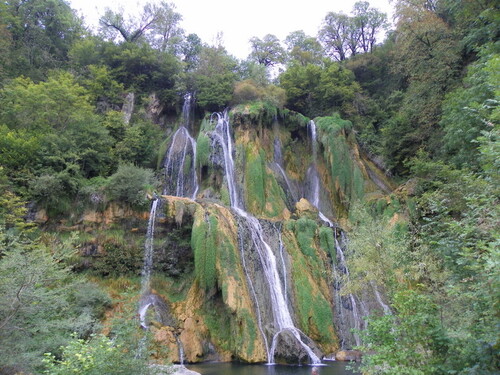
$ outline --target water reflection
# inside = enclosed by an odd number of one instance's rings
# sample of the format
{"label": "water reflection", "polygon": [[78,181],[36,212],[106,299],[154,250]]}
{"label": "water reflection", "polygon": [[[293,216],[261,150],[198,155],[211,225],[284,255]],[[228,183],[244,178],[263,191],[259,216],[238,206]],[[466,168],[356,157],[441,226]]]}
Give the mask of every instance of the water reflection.
{"label": "water reflection", "polygon": [[[259,365],[249,365],[234,363],[204,363],[206,364],[188,365],[187,368],[203,375],[309,375],[313,374],[313,366],[307,366]],[[348,370],[345,368],[350,364],[343,362],[325,362],[323,366],[316,367],[318,375],[354,375],[359,373]]]}

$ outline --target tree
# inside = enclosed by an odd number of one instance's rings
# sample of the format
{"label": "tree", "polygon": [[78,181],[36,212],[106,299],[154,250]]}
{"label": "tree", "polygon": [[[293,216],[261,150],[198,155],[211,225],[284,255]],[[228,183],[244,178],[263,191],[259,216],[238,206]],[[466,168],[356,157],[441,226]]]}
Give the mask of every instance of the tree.
{"label": "tree", "polygon": [[112,375],[145,374],[153,374],[157,373],[154,369],[150,367],[144,359],[135,357],[132,353],[124,350],[123,346],[103,335],[94,336],[89,340],[74,338],[63,348],[61,359],[57,359],[56,356],[50,353],[46,353],[44,361],[45,369],[44,374],[51,375],[63,375],[73,373],[77,373],[81,375],[96,375],[107,374]]}
{"label": "tree", "polygon": [[150,190],[154,188],[155,182],[154,175],[152,170],[137,167],[131,164],[121,164],[113,175],[109,177],[108,182],[106,187],[106,191],[110,199],[127,203],[133,206],[140,207],[144,207],[147,201],[146,198],[146,193]]}
{"label": "tree", "polygon": [[495,117],[495,111],[498,111],[500,100],[499,90],[495,90],[495,83],[499,78],[498,70],[500,59],[500,54],[496,53],[489,54],[486,49],[484,55],[475,63],[469,67],[468,75],[464,80],[462,86],[448,93],[443,102],[443,113],[440,123],[444,131],[442,150],[444,158],[450,161],[459,168],[464,167],[472,168],[477,170],[480,164],[478,139],[484,132],[491,131],[499,119]]}
{"label": "tree", "polygon": [[287,47],[288,57],[292,64],[296,62],[304,66],[308,64],[315,64],[319,65],[322,63],[323,55],[323,49],[320,43],[313,37],[308,36],[301,30],[290,33],[286,38],[285,43]]}
{"label": "tree", "polygon": [[266,34],[261,41],[261,39],[257,37],[251,37],[250,42],[252,51],[249,58],[256,60],[259,64],[266,66],[264,67],[274,66],[281,63],[284,63],[285,59],[285,52],[279,40],[276,36],[271,34]]}
{"label": "tree", "polygon": [[90,104],[86,90],[75,82],[75,78],[69,73],[56,73],[45,82],[37,83],[25,78],[17,78],[3,88],[0,99],[0,121],[8,125],[12,129],[24,129],[48,131],[53,130],[62,131],[78,121],[93,115],[93,109]]}
{"label": "tree", "polygon": [[369,353],[363,357],[361,368],[364,374],[371,375],[379,374],[394,375],[431,375],[443,373],[442,368],[448,349],[448,339],[440,321],[438,307],[429,296],[410,290],[395,293],[393,306],[395,314],[369,319],[366,332],[362,334],[364,343],[362,348]]}
{"label": "tree", "polygon": [[236,74],[237,62],[232,56],[228,55],[226,51],[221,45],[217,47],[204,47],[201,52],[199,65],[197,69],[193,72],[194,90],[197,94],[197,104],[201,107],[210,111],[221,110],[224,106],[228,105],[232,97],[233,90],[237,75]]}
{"label": "tree", "polygon": [[73,42],[79,38],[83,30],[81,22],[67,3],[62,0],[36,0],[32,1],[14,0],[7,3],[0,12],[4,16],[0,25],[0,35],[2,29],[1,24],[5,22],[5,26],[8,31],[5,41],[10,41],[10,58],[6,61],[11,63],[6,66],[12,78],[22,74],[37,80],[44,78],[48,69],[61,67],[67,62],[67,54]]}
{"label": "tree", "polygon": [[122,8],[116,12],[108,8],[106,10],[100,21],[102,31],[109,39],[114,40],[119,35],[125,42],[136,43],[142,40],[148,41],[151,46],[163,52],[170,50],[175,52],[177,46],[180,42],[180,38],[183,34],[183,30],[179,27],[179,23],[182,19],[181,15],[175,11],[175,5],[162,0],[160,3],[147,2],[144,6],[142,12],[138,17],[126,17]]}
{"label": "tree", "polygon": [[450,25],[438,14],[434,12],[435,6],[434,2],[416,0],[414,1],[400,1],[397,5],[397,15],[398,19],[393,52],[394,57],[391,67],[394,72],[402,77],[404,93],[401,104],[395,116],[383,124],[382,131],[386,148],[385,153],[391,161],[393,170],[399,173],[407,172],[403,162],[410,155],[415,155],[418,149],[424,147],[427,151],[435,152],[441,147],[442,133],[438,124],[442,109],[442,101],[447,90],[456,84],[460,59],[457,35]]}
{"label": "tree", "polygon": [[376,37],[378,32],[387,27],[387,15],[375,9],[371,8],[369,2],[365,1],[359,1],[354,4],[353,11],[353,23],[359,34],[359,45],[362,51],[366,53],[372,51],[376,41]]}
{"label": "tree", "polygon": [[179,25],[182,19],[182,14],[175,12],[175,3],[168,3],[165,1],[161,1],[158,5],[150,5],[156,8],[157,16],[147,37],[151,45],[162,52],[170,52],[175,54],[182,51],[182,47],[181,42],[183,41],[184,31]]}
{"label": "tree", "polygon": [[60,345],[64,345],[72,332],[76,332],[81,337],[85,337],[96,330],[104,306],[109,304],[109,298],[94,285],[76,279],[62,261],[75,250],[67,243],[59,244],[55,242],[46,247],[38,240],[30,240],[25,236],[7,237],[4,228],[0,227],[0,297],[2,301],[0,305],[0,355],[2,359],[2,365],[20,366],[24,371],[32,371],[41,364],[43,352],[58,353]]}
{"label": "tree", "polygon": [[343,13],[328,12],[323,22],[323,25],[319,32],[319,40],[322,42],[327,54],[339,61],[343,61],[349,56],[347,51],[351,28],[351,21],[349,17]]}
{"label": "tree", "polygon": [[145,3],[142,14],[137,18],[126,18],[122,9],[117,12],[114,11],[109,8],[106,9],[104,14],[99,20],[103,34],[109,39],[114,40],[119,35],[127,42],[134,43],[139,41],[149,29],[151,29],[160,16],[157,8],[150,3]]}
{"label": "tree", "polygon": [[281,86],[286,90],[287,104],[291,109],[298,111],[309,117],[313,117],[328,114],[335,110],[344,113],[348,113],[352,112],[352,102],[356,92],[360,90],[359,85],[355,82],[353,73],[337,63],[331,63],[324,68],[316,65],[309,64],[305,66],[294,65],[289,68],[279,77]]}
{"label": "tree", "polygon": [[202,44],[201,40],[197,34],[189,34],[182,43],[181,49],[181,53],[183,57],[183,60],[185,64],[185,70],[189,72],[194,70],[198,66],[200,59],[200,54],[202,50]]}

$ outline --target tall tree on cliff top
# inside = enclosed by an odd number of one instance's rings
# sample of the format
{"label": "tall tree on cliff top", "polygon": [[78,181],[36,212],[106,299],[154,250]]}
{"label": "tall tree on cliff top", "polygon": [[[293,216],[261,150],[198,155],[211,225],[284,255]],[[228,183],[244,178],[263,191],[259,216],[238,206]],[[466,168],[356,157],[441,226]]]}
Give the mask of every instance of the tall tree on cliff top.
{"label": "tall tree on cliff top", "polygon": [[288,64],[298,63],[303,66],[310,64],[321,64],[324,52],[322,47],[316,38],[308,36],[301,30],[290,33],[285,39],[285,43],[287,47],[288,59]]}
{"label": "tall tree on cliff top", "polygon": [[252,51],[249,57],[254,60],[260,64],[267,67],[276,65],[285,62],[285,51],[281,45],[280,41],[276,36],[271,34],[267,34],[261,39],[257,37],[252,37],[250,40]]}
{"label": "tall tree on cliff top", "polygon": [[104,15],[100,18],[101,30],[106,37],[113,40],[120,37],[127,42],[136,43],[142,40],[148,41],[150,45],[164,52],[175,47],[179,43],[184,31],[179,26],[182,17],[179,13],[175,12],[175,5],[163,1],[157,4],[153,3],[146,3],[143,8],[142,13],[137,17],[127,17],[122,9],[116,12],[107,8]]}
{"label": "tall tree on cliff top", "polygon": [[376,41],[377,34],[387,27],[387,18],[386,14],[370,7],[368,2],[364,1],[355,3],[351,16],[341,13],[329,12],[324,19],[322,27],[319,32],[319,38],[323,45],[328,55],[339,61],[343,61],[351,55],[355,55],[361,52],[366,53],[372,51]]}

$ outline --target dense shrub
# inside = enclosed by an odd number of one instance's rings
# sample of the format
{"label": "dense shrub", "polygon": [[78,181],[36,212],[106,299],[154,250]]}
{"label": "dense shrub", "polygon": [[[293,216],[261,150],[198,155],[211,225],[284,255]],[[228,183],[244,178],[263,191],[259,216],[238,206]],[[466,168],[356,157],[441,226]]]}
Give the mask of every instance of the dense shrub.
{"label": "dense shrub", "polygon": [[154,173],[151,170],[138,167],[131,164],[123,164],[118,167],[118,169],[108,180],[106,191],[110,199],[127,203],[133,206],[142,208],[146,206],[147,201],[146,196],[147,191],[153,190],[155,183]]}

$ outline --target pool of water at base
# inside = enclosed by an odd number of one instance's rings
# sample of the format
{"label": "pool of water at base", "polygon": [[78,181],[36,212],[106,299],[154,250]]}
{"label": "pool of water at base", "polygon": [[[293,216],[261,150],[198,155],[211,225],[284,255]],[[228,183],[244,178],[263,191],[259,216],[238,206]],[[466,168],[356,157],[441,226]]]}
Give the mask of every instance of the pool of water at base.
{"label": "pool of water at base", "polygon": [[[203,363],[205,364],[187,365],[186,367],[203,375],[312,375],[313,366],[304,366],[270,365],[255,365],[235,363]],[[348,362],[330,362],[325,362],[320,366],[316,367],[319,375],[357,375],[361,373],[346,369],[349,364]]]}

